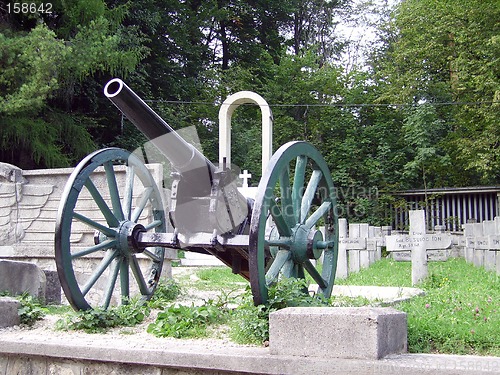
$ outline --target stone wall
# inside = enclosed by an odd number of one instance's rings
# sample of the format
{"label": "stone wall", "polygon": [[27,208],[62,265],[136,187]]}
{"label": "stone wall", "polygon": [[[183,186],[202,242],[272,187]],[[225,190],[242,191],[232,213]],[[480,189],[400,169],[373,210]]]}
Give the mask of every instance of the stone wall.
{"label": "stone wall", "polygon": [[[54,246],[55,223],[59,204],[66,182],[73,170],[72,168],[33,170],[22,170],[14,166],[4,163],[0,163],[0,259],[31,262],[36,264],[44,270],[55,271]],[[76,225],[70,241],[83,246],[89,246],[93,244],[93,231],[88,228],[80,228]],[[152,164],[147,167],[160,186],[163,179],[163,170],[161,164]],[[125,167],[115,167],[115,175],[119,186],[125,186]],[[84,195],[78,200],[88,205],[89,218],[92,216],[91,212],[96,210],[95,204],[89,195]],[[98,253],[94,258],[86,256],[87,268],[100,261]],[[98,186],[100,181],[104,181],[105,175],[103,170],[98,172],[94,183]],[[165,269],[167,276],[171,274],[169,261],[166,261]],[[142,191],[134,191],[134,199],[138,199]],[[106,200],[109,197],[103,195]]]}

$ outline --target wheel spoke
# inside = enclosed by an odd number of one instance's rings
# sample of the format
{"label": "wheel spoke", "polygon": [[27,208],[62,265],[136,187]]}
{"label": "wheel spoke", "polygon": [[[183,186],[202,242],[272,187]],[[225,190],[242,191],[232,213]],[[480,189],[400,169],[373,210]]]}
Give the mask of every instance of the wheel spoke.
{"label": "wheel spoke", "polygon": [[148,295],[150,292],[148,287],[145,281],[137,259],[134,255],[129,259],[131,260],[130,265],[130,267],[139,287],[139,289],[142,295]]}
{"label": "wheel spoke", "polygon": [[153,188],[151,187],[147,187],[149,188],[146,188],[142,195],[142,196],[138,205],[135,209],[132,215],[130,220],[133,222],[137,222],[137,221],[142,213],[147,203],[153,192]]}
{"label": "wheel spoke", "polygon": [[289,166],[288,163],[283,170],[279,177],[280,188],[281,194],[281,208],[285,221],[288,223],[289,227],[293,227],[296,224],[293,211],[292,197],[291,193],[290,180],[290,175]]}
{"label": "wheel spoke", "polygon": [[281,271],[283,276],[287,278],[288,278],[292,277],[292,273],[295,265],[292,259],[289,259],[283,266]]}
{"label": "wheel spoke", "polygon": [[269,210],[274,222],[275,223],[279,233],[281,236],[290,237],[292,234],[291,230],[288,224],[283,215],[281,208],[277,205],[274,197],[270,197],[270,205]]}
{"label": "wheel spoke", "polygon": [[269,269],[266,274],[265,279],[266,277],[266,284],[269,286],[276,280],[278,276],[280,271],[284,265],[290,258],[291,252],[287,250],[279,250],[277,253],[275,258]]}
{"label": "wheel spoke", "polygon": [[81,222],[85,223],[97,230],[110,237],[114,237],[117,233],[112,229],[107,227],[83,215],[76,212],[73,212],[73,217]]}
{"label": "wheel spoke", "polygon": [[300,210],[300,222],[303,223],[305,222],[307,215],[310,210],[312,202],[314,198],[315,193],[319,183],[323,175],[322,170],[314,170],[309,181],[306,189],[304,193]]}
{"label": "wheel spoke", "polygon": [[145,255],[155,262],[161,262],[161,258],[156,255],[156,254],[152,252],[147,249],[146,248],[143,252],[144,256]]}
{"label": "wheel spoke", "polygon": [[118,274],[120,268],[119,267],[121,262],[119,258],[115,258],[111,265],[112,269],[110,278],[108,280],[107,287],[106,285],[105,294],[103,300],[103,308],[106,309],[109,307],[113,292],[115,287]]}
{"label": "wheel spoke", "polygon": [[125,219],[129,220],[131,216],[132,210],[132,205],[133,189],[135,174],[135,170],[134,166],[129,166],[126,170],[126,184],[124,197],[123,204],[123,210]]}
{"label": "wheel spoke", "polygon": [[321,206],[305,221],[305,226],[309,228],[309,229],[313,227],[319,220],[322,217],[327,213],[331,206],[331,202],[330,201],[326,201],[321,204]]}
{"label": "wheel spoke", "polygon": [[145,226],[146,231],[148,231],[155,228],[159,226],[163,223],[161,220],[156,220]]}
{"label": "wheel spoke", "polygon": [[104,200],[102,196],[93,183],[89,178],[85,183],[86,187],[92,196],[106,220],[106,221],[110,227],[116,227],[119,225],[119,221],[113,213],[107,204]]}
{"label": "wheel spoke", "polygon": [[120,221],[124,220],[124,216],[121,204],[120,199],[116,178],[112,162],[108,161],[108,162],[104,163],[104,167],[108,184],[110,195],[111,200],[114,214],[118,219]]}
{"label": "wheel spoke", "polygon": [[74,252],[76,253],[71,254],[71,259],[76,259],[95,252],[108,249],[115,246],[118,242],[115,240],[106,240],[99,244],[90,247],[80,251]]}
{"label": "wheel spoke", "polygon": [[292,193],[293,211],[294,209],[295,221],[300,223],[301,202],[305,178],[305,169],[307,165],[307,156],[302,155],[297,157],[294,178]]}
{"label": "wheel spoke", "polygon": [[108,250],[97,268],[88,280],[81,290],[82,294],[85,296],[94,285],[114,259],[118,253],[116,251]]}
{"label": "wheel spoke", "polygon": [[121,290],[122,304],[127,304],[129,299],[130,294],[129,269],[129,262],[128,258],[123,258],[122,262],[120,264],[120,282]]}
{"label": "wheel spoke", "polygon": [[308,260],[307,261],[303,263],[303,265],[306,270],[311,276],[321,289],[326,289],[327,285],[325,281],[311,262],[312,261]]}

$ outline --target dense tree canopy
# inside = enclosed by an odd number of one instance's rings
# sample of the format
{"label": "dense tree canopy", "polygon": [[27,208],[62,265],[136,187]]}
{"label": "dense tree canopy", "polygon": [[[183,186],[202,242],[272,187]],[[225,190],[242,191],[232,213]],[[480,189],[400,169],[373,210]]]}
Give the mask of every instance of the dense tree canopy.
{"label": "dense tree canopy", "polygon": [[[500,9],[496,0],[407,0],[397,3],[392,12],[385,1],[263,0],[137,0],[54,0],[52,13],[12,13],[0,5],[0,160],[26,168],[74,165],[84,155],[100,147],[112,145],[134,150],[145,140],[102,96],[102,86],[113,76],[121,77],[176,129],[195,124],[206,156],[216,161],[218,144],[217,120],[218,106],[228,95],[240,90],[253,90],[263,96],[272,107],[274,118],[274,149],[289,140],[306,139],[319,148],[330,166],[346,216],[354,215],[376,221],[382,208],[377,202],[390,197],[382,193],[402,189],[500,183],[500,132],[498,122],[500,103],[500,36],[499,29]],[[245,106],[238,109],[233,120],[233,162],[252,172],[254,185],[260,177],[260,115],[255,107]],[[347,17],[378,25],[370,52],[361,65],[345,64],[345,51],[352,53],[358,45],[343,38],[339,24]],[[367,12],[378,15],[374,21]]]}

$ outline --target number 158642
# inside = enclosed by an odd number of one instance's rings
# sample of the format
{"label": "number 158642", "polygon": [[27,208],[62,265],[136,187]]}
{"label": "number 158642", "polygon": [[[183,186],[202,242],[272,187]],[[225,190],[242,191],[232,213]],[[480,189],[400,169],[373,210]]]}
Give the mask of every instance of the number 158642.
{"label": "number 158642", "polygon": [[52,7],[53,7],[52,3],[43,3],[39,4],[33,3],[17,3],[7,4],[7,9],[8,13],[21,14],[48,13],[52,13]]}

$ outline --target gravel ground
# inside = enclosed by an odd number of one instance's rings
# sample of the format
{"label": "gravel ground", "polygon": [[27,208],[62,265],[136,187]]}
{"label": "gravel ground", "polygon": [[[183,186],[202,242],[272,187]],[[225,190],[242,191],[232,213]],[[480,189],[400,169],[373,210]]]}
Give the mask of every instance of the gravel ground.
{"label": "gravel ground", "polygon": [[[17,326],[0,329],[0,340],[18,340],[44,342],[62,341],[67,342],[94,343],[100,346],[111,342],[113,346],[120,346],[134,348],[143,348],[152,345],[159,348],[167,348],[173,346],[187,348],[191,346],[211,348],[244,347],[229,340],[227,333],[227,327],[221,326],[211,333],[210,338],[198,339],[157,338],[146,331],[149,324],[155,321],[156,317],[160,310],[153,310],[149,316],[140,324],[132,327],[120,327],[111,329],[104,333],[88,334],[82,331],[64,331],[55,329],[56,323],[62,316],[47,314],[43,319],[38,321],[32,327],[22,326]],[[192,287],[182,288],[183,292],[176,302],[185,305],[200,305],[208,299],[217,299],[222,291],[210,290],[198,290]],[[174,278],[188,278],[195,283],[197,281],[193,269],[178,267],[173,270]]]}

